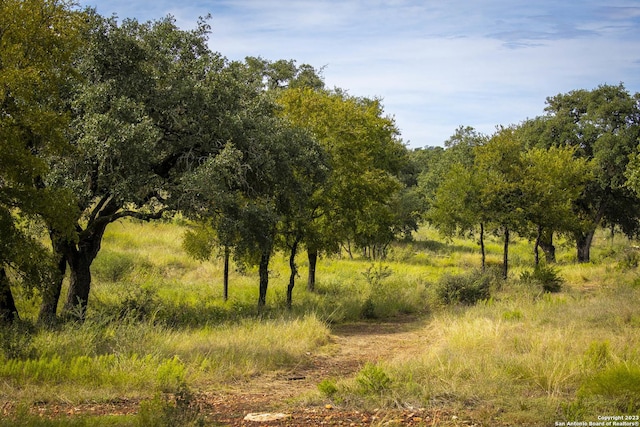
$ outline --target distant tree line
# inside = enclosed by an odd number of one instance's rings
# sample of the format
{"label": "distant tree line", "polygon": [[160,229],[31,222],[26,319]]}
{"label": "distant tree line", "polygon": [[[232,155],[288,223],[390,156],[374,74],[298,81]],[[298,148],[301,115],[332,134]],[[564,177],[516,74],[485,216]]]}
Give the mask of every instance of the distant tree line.
{"label": "distant tree line", "polygon": [[[631,237],[638,232],[640,178],[638,94],[631,96],[621,84],[549,97],[546,115],[514,126],[499,127],[491,137],[461,126],[443,147],[407,150],[392,117],[386,116],[380,99],[350,96],[345,90],[326,88],[320,69],[290,60],[269,61],[258,57],[232,62],[208,47],[208,19],[201,19],[194,30],[180,30],[171,17],[144,23],[131,19],[104,18],[92,10],[78,10],[67,0],[7,0],[0,5],[0,302],[0,317],[7,323],[19,318],[11,288],[17,286],[41,297],[39,320],[47,325],[59,318],[84,318],[91,288],[91,264],[99,253],[106,226],[125,217],[151,221],[180,211],[195,224],[185,235],[185,249],[204,260],[218,247],[225,256],[225,292],[227,296],[229,258],[259,267],[259,308],[266,304],[270,258],[277,249],[289,254],[290,275],[286,301],[289,305],[297,274],[296,254],[306,249],[309,265],[307,288],[314,291],[316,264],[321,254],[358,251],[371,258],[383,257],[393,240],[409,238],[422,222],[429,222],[447,234],[477,232],[483,250],[485,231],[504,236],[504,276],[507,272],[509,237],[514,233],[531,238],[552,262],[554,235],[563,234],[576,241],[579,261],[588,261],[593,232],[601,225],[617,227]],[[70,280],[62,311],[58,313],[64,276]]]}

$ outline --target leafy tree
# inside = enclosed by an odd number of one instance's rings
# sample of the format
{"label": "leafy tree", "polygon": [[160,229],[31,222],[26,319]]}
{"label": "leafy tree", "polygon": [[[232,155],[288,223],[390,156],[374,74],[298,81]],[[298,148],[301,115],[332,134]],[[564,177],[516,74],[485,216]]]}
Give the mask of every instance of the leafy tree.
{"label": "leafy tree", "polygon": [[352,97],[341,91],[328,91],[294,87],[282,92],[277,100],[283,107],[283,114],[293,125],[308,129],[328,153],[331,173],[317,196],[316,214],[308,228],[305,241],[309,258],[309,270],[308,289],[313,290],[315,283],[315,268],[319,251],[337,251],[340,244],[356,243],[363,247],[384,246],[391,236],[390,228],[394,223],[391,203],[396,192],[402,187],[396,176],[406,163],[407,150],[398,139],[398,132],[392,119],[383,115],[382,105],[379,100]]}
{"label": "leafy tree", "polygon": [[[71,100],[73,109],[72,141],[75,151],[72,155],[60,156],[53,164],[55,174],[47,181],[52,188],[71,188],[77,196],[81,214],[75,217],[78,240],[54,238],[54,249],[63,256],[70,268],[70,284],[64,312],[84,316],[91,285],[90,266],[100,249],[103,234],[108,224],[125,217],[133,217],[146,220],[158,218],[169,208],[177,208],[186,202],[181,177],[220,152],[228,140],[228,129],[233,126],[233,110],[240,108],[232,91],[235,87],[231,73],[223,73],[227,62],[217,54],[211,52],[207,45],[208,25],[202,20],[196,30],[180,31],[171,17],[143,24],[127,19],[119,25],[114,18],[104,19],[94,14],[91,18],[91,28],[86,35],[87,47],[77,59],[79,71],[86,80],[76,87]],[[41,316],[55,315],[56,300],[43,301]]]}
{"label": "leafy tree", "polygon": [[81,15],[72,9],[72,2],[50,0],[7,0],[0,3],[0,245],[0,320],[11,321],[18,316],[10,286],[13,279],[20,281],[30,290],[37,288],[44,292],[43,287],[54,279],[54,262],[50,254],[42,245],[29,227],[30,222],[45,220],[54,225],[65,235],[71,235],[71,228],[67,218],[75,213],[69,190],[63,189],[52,190],[43,187],[42,180],[48,172],[46,158],[66,150],[64,131],[68,121],[62,100],[65,91],[75,75],[72,68],[72,56],[80,44],[79,31],[82,25]]}
{"label": "leafy tree", "polygon": [[487,142],[487,137],[479,133],[470,127],[459,127],[453,136],[446,141],[446,149],[432,164],[428,166],[420,177],[423,193],[427,200],[428,210],[426,214],[426,219],[448,237],[458,233],[472,232],[479,227],[479,242],[481,253],[482,267],[484,271],[486,257],[485,253],[484,238],[485,225],[492,220],[491,212],[483,206],[480,197],[481,175],[478,170],[475,161],[475,150]]}
{"label": "leafy tree", "polygon": [[621,84],[616,86],[602,85],[592,90],[577,90],[547,98],[547,114],[533,140],[541,146],[570,146],[575,148],[575,155],[593,163],[593,176],[586,185],[582,194],[573,205],[578,217],[572,232],[577,245],[577,257],[579,262],[588,262],[590,258],[590,249],[596,228],[603,224],[620,227],[624,233],[630,236],[638,232],[640,225],[640,198],[626,185],[629,161],[636,155],[640,130],[640,106],[638,93],[632,96]]}
{"label": "leafy tree", "polygon": [[507,279],[508,271],[508,253],[511,232],[523,229],[526,221],[526,204],[524,181],[525,169],[522,156],[523,148],[523,143],[518,137],[515,126],[500,127],[487,143],[476,148],[475,163],[479,181],[479,193],[480,205],[484,213],[491,215],[491,221],[495,226],[498,233],[502,234],[504,240],[503,255],[503,278]]}
{"label": "leafy tree", "polygon": [[534,252],[536,266],[539,262],[539,249],[543,235],[543,231],[556,232],[566,232],[572,228],[575,220],[573,209],[574,204],[583,191],[586,182],[590,179],[591,171],[589,163],[583,158],[575,158],[573,147],[551,147],[547,149],[535,147],[523,152],[522,156],[523,164],[523,186],[525,202],[525,219],[532,224],[535,238]]}
{"label": "leafy tree", "polygon": [[[268,282],[268,266],[273,250],[279,246],[289,251],[291,272],[287,293],[287,304],[291,306],[291,297],[297,273],[295,258],[299,245],[306,234],[307,225],[315,214],[315,197],[318,185],[325,180],[328,169],[325,153],[306,130],[295,126],[277,114],[278,108],[271,93],[282,90],[281,85],[288,85],[297,80],[298,70],[291,61],[273,63],[249,57],[245,63],[232,63],[233,74],[245,91],[237,92],[244,108],[236,113],[236,122],[230,134],[231,151],[226,149],[213,160],[213,168],[200,167],[192,177],[190,193],[196,194],[187,211],[197,220],[211,225],[226,248],[233,248],[236,258],[241,262],[259,265],[260,276],[259,309],[265,305]],[[271,70],[278,64],[288,64],[284,74],[278,74],[278,84],[271,84]],[[223,165],[217,159],[228,158],[233,160]],[[227,151],[232,154],[228,156],[222,155]],[[310,71],[301,67],[302,72]]]}

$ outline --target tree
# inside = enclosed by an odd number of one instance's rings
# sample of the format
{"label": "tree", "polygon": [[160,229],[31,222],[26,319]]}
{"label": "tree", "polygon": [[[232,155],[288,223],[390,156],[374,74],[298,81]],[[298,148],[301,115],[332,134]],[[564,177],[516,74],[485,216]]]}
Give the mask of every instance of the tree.
{"label": "tree", "polygon": [[481,174],[477,169],[475,161],[475,150],[487,142],[488,138],[469,127],[459,127],[453,136],[446,141],[446,150],[425,168],[425,172],[419,177],[429,208],[426,214],[426,219],[448,237],[454,234],[472,232],[478,226],[482,268],[484,271],[486,258],[484,240],[485,225],[491,220],[491,213],[483,206],[480,197]]}
{"label": "tree", "polygon": [[[234,62],[229,66],[243,90],[236,92],[244,109],[235,113],[235,120],[227,147],[208,165],[198,168],[192,176],[188,194],[194,194],[187,210],[193,219],[210,225],[226,248],[232,249],[238,261],[258,265],[260,278],[258,305],[260,310],[265,305],[268,286],[268,264],[273,251],[278,245],[289,251],[291,273],[287,291],[287,302],[289,306],[297,272],[295,257],[299,246],[306,234],[307,225],[316,213],[314,199],[318,186],[325,180],[328,168],[325,153],[307,131],[294,125],[276,113],[279,108],[274,102],[274,94],[282,90],[282,85],[299,84],[298,69],[308,77],[312,74],[308,66],[297,68],[292,61],[280,61],[273,63],[249,57],[245,63]],[[231,161],[225,162],[217,161],[226,158]]]}
{"label": "tree", "polygon": [[18,316],[10,286],[13,279],[19,280],[30,290],[36,288],[45,293],[45,285],[53,280],[54,264],[52,257],[29,228],[29,223],[44,220],[54,225],[65,235],[71,235],[69,217],[75,213],[68,189],[45,189],[41,183],[48,172],[46,161],[48,157],[66,150],[64,131],[68,121],[62,100],[65,91],[75,76],[72,67],[72,56],[80,44],[79,32],[82,25],[80,13],[73,11],[71,2],[50,0],[7,0],[0,3],[0,249],[0,320],[11,321]]}
{"label": "tree", "polygon": [[[73,110],[72,143],[75,150],[72,155],[61,156],[53,163],[54,173],[47,182],[53,188],[72,188],[76,196],[81,215],[74,217],[78,240],[55,238],[54,247],[70,266],[70,284],[64,313],[84,316],[90,291],[91,278],[90,267],[100,249],[103,234],[108,224],[128,216],[146,220],[158,218],[168,209],[180,207],[185,201],[181,177],[220,152],[228,140],[228,128],[232,126],[234,108],[240,108],[232,92],[235,87],[232,74],[222,72],[226,66],[226,61],[207,47],[208,26],[204,20],[193,31],[180,31],[170,17],[158,21],[141,24],[134,20],[125,20],[120,26],[114,18],[104,19],[94,14],[90,16],[91,28],[86,35],[87,47],[77,59],[78,69],[84,78],[84,83],[76,87],[71,99]],[[44,301],[42,316],[56,315],[47,311],[55,308],[55,301]]]}
{"label": "tree", "polygon": [[319,251],[337,251],[342,243],[350,250],[352,242],[364,247],[383,248],[391,236],[390,229],[393,225],[392,202],[395,194],[402,187],[396,175],[407,161],[407,150],[398,138],[398,131],[392,119],[384,115],[380,100],[352,97],[339,90],[333,91],[319,90],[307,87],[300,88],[294,87],[282,92],[277,100],[283,107],[283,116],[294,125],[309,130],[328,154],[331,173],[318,194],[314,218],[307,230],[306,243],[309,260],[308,289],[313,290],[315,285],[315,268]]}
{"label": "tree", "polygon": [[640,106],[638,93],[632,96],[621,84],[616,86],[602,85],[592,90],[578,90],[548,98],[545,119],[535,141],[542,146],[567,146],[575,147],[575,156],[583,158],[593,163],[593,176],[586,185],[583,192],[574,204],[574,209],[578,216],[572,231],[577,247],[577,258],[579,262],[588,262],[590,258],[590,247],[597,227],[603,224],[620,227],[627,236],[635,235],[640,228],[640,198],[626,185],[628,165],[637,153],[640,134]]}
{"label": "tree", "polygon": [[525,219],[532,224],[535,238],[534,251],[536,267],[539,262],[539,249],[545,229],[550,234],[554,232],[566,232],[572,229],[575,219],[573,208],[576,201],[583,191],[585,184],[591,178],[591,169],[587,159],[574,157],[574,147],[550,147],[546,149],[537,146],[523,152],[522,156],[523,164],[523,186],[525,202]]}
{"label": "tree", "polygon": [[522,155],[524,147],[522,142],[518,137],[515,126],[498,128],[486,144],[479,146],[475,149],[475,163],[479,181],[479,195],[481,210],[486,215],[490,215],[491,221],[495,226],[498,233],[502,234],[504,240],[503,253],[503,278],[506,279],[508,275],[508,255],[511,232],[523,230],[525,223],[526,201],[524,183],[523,184],[525,171]]}

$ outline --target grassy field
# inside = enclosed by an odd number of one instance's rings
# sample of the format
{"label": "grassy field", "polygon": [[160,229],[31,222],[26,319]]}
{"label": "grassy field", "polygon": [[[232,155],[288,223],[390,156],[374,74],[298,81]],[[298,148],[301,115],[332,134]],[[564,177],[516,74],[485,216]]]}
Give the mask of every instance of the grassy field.
{"label": "grassy field", "polygon": [[[506,283],[478,271],[480,259],[476,242],[462,239],[445,240],[426,227],[417,234],[415,242],[394,246],[385,262],[335,257],[320,259],[316,294],[305,291],[306,266],[304,254],[298,259],[302,276],[294,290],[292,311],[284,307],[289,262],[284,254],[274,256],[266,310],[257,315],[257,270],[249,268],[232,267],[229,302],[222,301],[222,263],[218,258],[205,262],[192,261],[180,248],[184,227],[168,223],[149,224],[126,221],[111,225],[92,270],[94,279],[87,321],[50,330],[33,327],[38,301],[17,295],[24,321],[0,335],[0,383],[1,425],[96,425],[152,425],[154,408],[172,406],[160,397],[218,390],[237,380],[290,368],[301,363],[310,352],[320,352],[329,345],[333,325],[365,319],[374,322],[409,314],[419,319],[426,341],[415,344],[414,351],[366,366],[351,378],[327,379],[318,388],[316,399],[354,408],[448,407],[481,424],[546,425],[568,421],[596,421],[599,415],[636,415],[640,413],[640,254],[625,237],[598,234],[589,264],[576,265],[573,246],[560,243],[555,276],[563,279],[560,293],[543,293],[541,282],[531,279],[533,259],[531,243],[519,240],[511,246],[511,274]],[[27,411],[35,405],[62,402],[109,402],[119,399],[142,401],[138,415],[118,418],[43,420]],[[488,241],[488,263],[493,267],[501,261],[501,241]]]}

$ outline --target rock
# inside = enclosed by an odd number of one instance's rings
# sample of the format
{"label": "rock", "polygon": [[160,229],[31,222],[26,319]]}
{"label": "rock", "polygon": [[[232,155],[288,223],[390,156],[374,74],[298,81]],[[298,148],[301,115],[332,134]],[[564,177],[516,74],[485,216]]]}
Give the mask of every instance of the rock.
{"label": "rock", "polygon": [[248,413],[244,418],[245,421],[262,422],[267,422],[285,419],[292,417],[290,414],[278,413]]}

